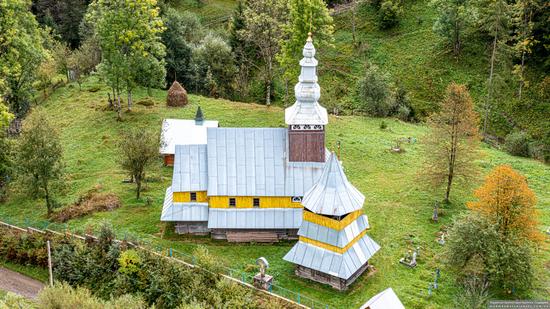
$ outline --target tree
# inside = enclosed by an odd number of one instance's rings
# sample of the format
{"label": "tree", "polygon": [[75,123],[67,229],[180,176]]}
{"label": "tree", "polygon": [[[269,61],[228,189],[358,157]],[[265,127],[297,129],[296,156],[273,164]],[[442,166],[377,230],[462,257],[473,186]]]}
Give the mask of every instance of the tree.
{"label": "tree", "polygon": [[112,88],[117,101],[118,118],[121,118],[120,98],[122,89],[126,89],[128,96],[128,110],[132,109],[132,92],[136,85],[138,79],[143,80],[148,79],[157,81],[164,80],[166,73],[164,67],[165,46],[161,42],[160,35],[165,29],[155,0],[125,0],[121,1],[113,0],[95,0],[90,5],[91,11],[88,16],[95,24],[95,30],[101,47],[103,59],[100,65],[100,71]]}
{"label": "tree", "polygon": [[9,110],[5,104],[4,106],[3,100],[1,94],[0,97],[0,132],[3,132],[13,118],[13,114],[9,112]]}
{"label": "tree", "polygon": [[0,40],[1,44],[0,61],[0,94],[8,105],[12,113],[18,116],[24,115],[29,107],[29,102],[33,90],[32,85],[36,78],[36,71],[41,62],[44,55],[43,40],[43,34],[30,10],[30,1],[26,0],[0,0]]}
{"label": "tree", "polygon": [[219,96],[226,97],[233,90],[232,83],[236,68],[234,64],[230,46],[221,38],[212,34],[207,34],[201,43],[193,48],[193,62],[197,71],[197,79],[194,81],[199,83],[199,87],[205,94],[213,96]]}
{"label": "tree", "polygon": [[431,184],[436,186],[445,185],[445,202],[449,201],[452,184],[458,180],[466,181],[476,175],[476,168],[474,163],[478,141],[478,117],[473,108],[472,100],[465,86],[451,83],[448,87],[439,112],[431,116],[428,121],[431,131],[425,140],[426,163],[424,174]]}
{"label": "tree", "polygon": [[394,2],[391,0],[386,0],[382,2],[382,3],[378,12],[378,16],[379,26],[380,29],[389,29],[395,27],[399,22],[399,16],[401,12],[401,9],[398,2]]}
{"label": "tree", "polygon": [[520,55],[520,64],[515,66],[514,73],[519,76],[518,99],[522,100],[522,94],[525,83],[525,69],[527,56],[532,53],[532,49],[536,42],[534,38],[534,27],[533,16],[537,8],[536,0],[519,0],[513,5],[514,23],[517,29],[515,37],[516,42],[514,47],[516,54]]}
{"label": "tree", "polygon": [[485,26],[485,29],[492,38],[492,45],[490,59],[489,61],[490,65],[489,75],[487,83],[487,93],[484,110],[483,129],[483,137],[487,136],[489,118],[491,109],[493,104],[495,89],[495,67],[502,56],[507,48],[505,44],[510,38],[508,32],[511,20],[510,5],[504,0],[486,0],[480,2],[481,11],[482,13],[481,24]]}
{"label": "tree", "polygon": [[239,0],[231,18],[228,43],[230,45],[236,67],[235,79],[236,89],[240,89],[234,93],[234,99],[241,101],[248,99],[249,95],[250,81],[252,70],[256,65],[257,60],[255,56],[255,47],[248,41],[244,39],[240,33],[246,26],[245,16],[244,14],[246,6],[244,0]]}
{"label": "tree", "polygon": [[121,167],[131,175],[136,185],[136,198],[139,199],[142,188],[142,184],[145,179],[145,174],[147,170],[155,161],[158,155],[159,143],[158,138],[156,135],[144,130],[131,130],[124,133],[118,145],[122,155],[121,162],[120,160]]}
{"label": "tree", "polygon": [[33,197],[45,199],[47,210],[47,215],[50,216],[56,204],[55,200],[55,196],[63,186],[63,160],[62,148],[56,128],[51,125],[44,112],[38,110],[33,112],[25,122],[23,130],[17,149],[17,160],[18,176],[22,185]]}
{"label": "tree", "polygon": [[483,185],[474,192],[474,196],[479,200],[467,204],[468,207],[486,218],[494,225],[501,236],[505,238],[513,235],[534,241],[541,241],[541,235],[537,228],[538,226],[537,213],[535,208],[536,204],[536,197],[534,193],[528,186],[526,178],[507,165],[500,165],[491,171],[487,176]]}
{"label": "tree", "polygon": [[259,56],[263,59],[264,65],[264,70],[263,74],[266,93],[266,105],[271,105],[272,87],[275,69],[276,56],[280,49],[280,42],[283,37],[282,27],[287,21],[287,4],[286,0],[258,0],[248,2],[248,5],[244,12],[246,28],[240,31],[241,36],[253,45],[257,47]]}
{"label": "tree", "polygon": [[492,285],[509,291],[513,289],[524,289],[529,287],[533,281],[532,250],[530,243],[521,240],[514,236],[508,237],[502,237],[495,226],[486,218],[473,213],[469,213],[456,219],[450,229],[446,249],[447,262],[462,275],[462,279],[466,283],[474,278],[483,282],[488,282]]}
{"label": "tree", "polygon": [[162,35],[162,40],[166,48],[166,81],[170,83],[176,79],[188,88],[193,82],[192,51],[192,44],[198,43],[201,37],[203,37],[204,31],[199,19],[195,14],[187,11],[181,12],[172,8],[168,8],[164,13],[163,18],[166,30]]}
{"label": "tree", "polygon": [[299,67],[297,63],[302,57],[302,51],[309,32],[313,33],[315,40],[315,46],[319,49],[332,46],[334,29],[333,20],[329,13],[329,10],[323,0],[291,0],[288,2],[289,20],[283,27],[283,37],[281,41],[281,49],[277,57],[284,71],[283,78],[284,76],[288,97],[288,82],[292,80],[297,80],[299,73]]}
{"label": "tree", "polygon": [[359,80],[357,84],[357,95],[358,107],[360,111],[365,112],[373,116],[380,117],[384,117],[389,115],[393,112],[392,91],[389,74],[381,72],[377,65],[367,64],[364,77]]}
{"label": "tree", "polygon": [[9,113],[8,107],[3,104],[1,94],[0,97],[0,201],[2,201],[5,196],[5,189],[8,182],[11,176],[13,164],[12,163],[12,142],[6,136],[6,129],[10,122],[13,118],[13,114]]}
{"label": "tree", "polygon": [[32,0],[32,11],[35,15],[40,23],[53,28],[55,33],[59,34],[62,40],[70,45],[71,48],[76,48],[80,45],[81,39],[78,27],[86,11],[89,0]]}
{"label": "tree", "polygon": [[81,89],[81,85],[84,79],[84,77],[91,73],[100,62],[100,51],[96,41],[92,38],[85,40],[79,48],[71,52],[67,60],[67,66],[71,73],[72,79],[76,81],[79,86],[80,91]]}
{"label": "tree", "polygon": [[448,45],[452,46],[453,53],[456,57],[460,54],[464,33],[472,24],[474,14],[471,5],[471,0],[433,0],[432,5],[436,8],[438,15],[433,27],[433,31],[447,40]]}

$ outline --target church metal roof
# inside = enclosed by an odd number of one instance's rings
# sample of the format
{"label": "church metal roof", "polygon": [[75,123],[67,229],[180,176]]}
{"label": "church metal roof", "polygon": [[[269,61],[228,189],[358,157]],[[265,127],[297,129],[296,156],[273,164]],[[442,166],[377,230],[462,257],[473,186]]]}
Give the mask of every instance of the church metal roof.
{"label": "church metal roof", "polygon": [[209,208],[208,228],[215,229],[295,229],[299,228],[302,222],[302,208],[239,208]]}
{"label": "church metal roof", "polygon": [[305,162],[299,165],[287,164],[287,128],[209,128],[207,134],[208,138],[207,149],[208,173],[208,196],[303,196],[306,191],[313,186],[321,173],[323,164]]}
{"label": "church metal roof", "polygon": [[363,194],[356,189],[347,179],[342,167],[335,154],[332,153],[327,162],[319,179],[311,189],[305,193],[302,203],[306,208],[315,213],[320,214],[334,216],[341,216],[352,212],[361,209],[364,203],[365,198]]}
{"label": "church metal roof", "polygon": [[297,242],[289,252],[285,255],[283,259],[289,262],[296,264],[347,280],[358,270],[380,249],[379,245],[367,235],[365,235],[353,245],[345,253],[341,254],[300,241]]}
{"label": "church metal roof", "polygon": [[172,183],[172,188],[173,192],[207,191],[208,187],[208,169],[206,157],[207,146],[203,144],[204,145],[177,145],[175,148],[175,156]]}
{"label": "church metal roof", "polygon": [[164,203],[161,215],[161,221],[204,221],[204,222],[208,220],[208,203],[173,203],[173,192],[170,186],[166,191],[165,196]]}
{"label": "church metal roof", "polygon": [[343,248],[347,245],[354,239],[360,235],[363,231],[369,228],[368,219],[366,215],[362,215],[341,230],[337,230],[313,223],[304,219],[298,233],[298,235],[319,241],[337,247]]}
{"label": "church metal roof", "polygon": [[175,154],[176,145],[183,145],[206,144],[207,138],[206,133],[207,127],[218,127],[218,121],[204,120],[197,124],[196,120],[180,119],[164,119],[162,124],[161,135],[161,141],[160,154]]}

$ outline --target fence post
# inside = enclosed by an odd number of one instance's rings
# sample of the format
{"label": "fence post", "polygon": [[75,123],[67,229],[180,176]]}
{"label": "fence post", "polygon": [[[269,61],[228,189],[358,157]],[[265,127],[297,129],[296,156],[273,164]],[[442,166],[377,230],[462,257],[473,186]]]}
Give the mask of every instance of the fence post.
{"label": "fence post", "polygon": [[246,274],[242,273],[242,282],[245,283],[245,275]]}
{"label": "fence post", "polygon": [[300,304],[301,304],[300,294],[298,291],[297,296],[297,303]]}
{"label": "fence post", "polygon": [[53,286],[53,278],[52,265],[51,248],[50,244],[50,240],[48,240],[47,243],[48,260],[49,276],[49,280],[50,286]]}
{"label": "fence post", "polygon": [[169,256],[172,257],[173,255],[173,251],[171,247],[169,249]]}

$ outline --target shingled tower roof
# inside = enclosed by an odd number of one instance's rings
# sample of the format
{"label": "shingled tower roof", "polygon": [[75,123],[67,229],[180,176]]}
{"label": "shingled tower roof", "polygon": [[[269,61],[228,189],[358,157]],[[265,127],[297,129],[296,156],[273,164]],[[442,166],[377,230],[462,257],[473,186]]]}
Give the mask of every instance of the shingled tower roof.
{"label": "shingled tower roof", "polygon": [[364,195],[357,190],[348,180],[336,155],[332,153],[326,164],[318,182],[308,191],[305,193],[302,205],[313,213],[332,216],[342,216],[357,210],[362,209],[365,199]]}

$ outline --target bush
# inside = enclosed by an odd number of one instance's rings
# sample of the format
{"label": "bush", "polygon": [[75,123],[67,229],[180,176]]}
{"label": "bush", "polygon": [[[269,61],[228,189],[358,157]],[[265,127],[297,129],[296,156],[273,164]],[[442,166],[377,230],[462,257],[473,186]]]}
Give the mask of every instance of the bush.
{"label": "bush", "polygon": [[29,234],[17,232],[6,228],[0,228],[0,258],[16,263],[24,265],[30,264],[45,267],[47,266],[46,236],[41,234]]}
{"label": "bush", "polygon": [[522,131],[514,131],[506,136],[505,141],[505,148],[507,152],[515,156],[529,157],[529,150],[530,136],[526,133]]}
{"label": "bush", "polygon": [[400,105],[397,111],[397,116],[400,120],[405,121],[409,121],[411,112],[410,108],[404,105]]}
{"label": "bush", "polygon": [[59,284],[53,287],[48,287],[40,292],[37,302],[40,309],[70,309],[74,308],[97,309],[144,309],[148,307],[140,297],[129,295],[124,295],[120,297],[105,301],[93,296],[89,289],[79,287],[73,288],[67,284]]}
{"label": "bush", "polygon": [[390,0],[386,0],[382,2],[382,3],[378,12],[378,16],[379,26],[380,29],[387,29],[391,28],[395,26],[399,23],[399,19],[400,9],[399,4],[394,2]]}
{"label": "bush", "polygon": [[148,107],[154,106],[155,104],[155,103],[154,99],[150,97],[146,97],[136,102],[136,104]]}
{"label": "bush", "polygon": [[365,71],[364,77],[358,81],[357,88],[357,97],[358,109],[363,112],[365,112],[373,116],[382,117],[390,115],[393,111],[395,107],[395,103],[392,99],[392,93],[389,74],[380,72],[379,68],[375,65],[369,65]]}

